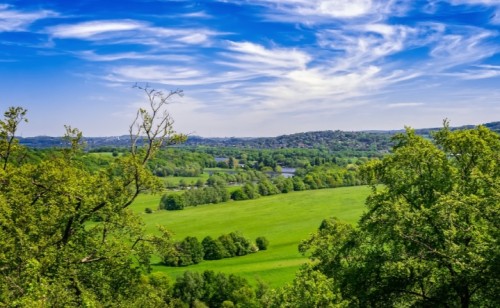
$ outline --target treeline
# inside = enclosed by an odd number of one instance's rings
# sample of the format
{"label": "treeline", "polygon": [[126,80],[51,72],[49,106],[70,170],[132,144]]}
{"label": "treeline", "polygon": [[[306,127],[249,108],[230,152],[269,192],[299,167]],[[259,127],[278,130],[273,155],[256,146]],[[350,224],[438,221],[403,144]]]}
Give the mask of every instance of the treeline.
{"label": "treeline", "polygon": [[185,143],[188,146],[234,147],[245,148],[268,149],[291,148],[324,148],[334,152],[339,152],[352,150],[369,152],[372,151],[385,151],[389,149],[391,145],[392,132],[349,132],[336,130],[338,131],[321,131],[300,133],[275,137],[253,138],[208,138],[192,137]]}
{"label": "treeline", "polygon": [[139,297],[134,304],[141,307],[146,301],[149,307],[236,307],[267,307],[271,308],[286,307],[348,307],[348,302],[342,301],[341,297],[337,295],[331,285],[331,279],[316,271],[312,270],[310,266],[303,266],[302,270],[298,272],[297,277],[291,282],[280,288],[273,289],[259,279],[254,287],[247,280],[239,276],[232,274],[217,273],[209,270],[201,272],[186,271],[171,284],[167,277],[159,273],[149,275],[145,283],[150,290],[147,298]]}
{"label": "treeline", "polygon": [[[333,164],[344,167],[360,160],[366,160],[371,157],[380,157],[381,153],[364,153],[358,152],[338,154],[324,148],[312,149],[251,149],[203,147],[169,148],[160,150],[155,157],[148,162],[147,167],[155,176],[162,177],[176,176],[181,177],[197,177],[204,173],[206,168],[212,168],[217,167],[226,169],[239,170],[243,169],[247,171],[253,170],[265,172],[281,172],[282,167],[300,168],[304,169],[325,164]],[[108,167],[120,156],[126,155],[130,150],[123,148],[115,148],[107,146],[93,149],[77,158],[80,163],[90,171],[96,172],[100,169]],[[37,162],[51,156],[58,155],[65,150],[60,148],[40,149],[24,148],[24,159],[33,162]],[[235,183],[243,183],[249,180],[253,181],[256,179],[235,179]],[[242,176],[238,173],[237,177]]]}
{"label": "treeline", "polygon": [[[181,210],[188,206],[195,206],[205,204],[215,204],[227,201],[231,199],[237,201],[255,199],[263,196],[267,196],[295,191],[309,190],[360,185],[364,184],[358,173],[359,164],[350,164],[344,168],[331,163],[297,170],[296,176],[286,178],[282,176],[270,177],[264,173],[253,170],[248,172],[244,171],[240,171],[233,174],[225,173],[217,173],[209,177],[204,188],[199,186],[185,190],[181,193],[177,192],[171,192],[163,195],[160,201],[159,210]],[[237,188],[232,189],[232,193],[228,193],[227,184],[239,184]]]}
{"label": "treeline", "polygon": [[199,153],[205,153],[215,157],[226,157],[228,161],[216,164],[218,167],[227,168],[234,168],[234,165],[241,166],[261,171],[278,171],[281,167],[304,168],[312,166],[316,166],[328,163],[333,163],[342,166],[352,163],[358,158],[364,157],[366,158],[381,157],[384,153],[372,152],[368,153],[351,150],[341,153],[333,152],[325,148],[304,149],[298,148],[270,149],[239,148],[225,147],[213,147],[199,146],[194,148],[188,147],[188,151],[195,151]]}
{"label": "treeline", "polygon": [[203,169],[206,167],[216,167],[216,162],[214,157],[206,153],[169,148],[161,151],[158,154],[154,159],[149,162],[148,166],[155,175],[160,177],[173,176],[193,177],[198,176],[203,173]]}
{"label": "treeline", "polygon": [[201,273],[187,271],[181,276],[177,277],[174,283],[170,284],[168,278],[159,274],[149,276],[148,282],[154,290],[153,295],[160,294],[159,298],[154,298],[156,304],[161,307],[260,307],[269,306],[265,303],[272,301],[267,298],[271,292],[270,288],[265,284],[260,282],[256,288],[250,285],[246,279],[232,274],[216,273],[213,271],[205,271]]}
{"label": "treeline", "polygon": [[239,256],[242,256],[262,250],[266,250],[269,243],[265,237],[258,237],[254,244],[239,232],[232,232],[230,233],[221,235],[215,239],[209,236],[205,237],[200,243],[196,237],[188,236],[179,242],[171,241],[162,241],[156,244],[157,252],[162,259],[162,263],[168,266],[178,267],[187,266],[200,263],[203,260],[217,260]]}

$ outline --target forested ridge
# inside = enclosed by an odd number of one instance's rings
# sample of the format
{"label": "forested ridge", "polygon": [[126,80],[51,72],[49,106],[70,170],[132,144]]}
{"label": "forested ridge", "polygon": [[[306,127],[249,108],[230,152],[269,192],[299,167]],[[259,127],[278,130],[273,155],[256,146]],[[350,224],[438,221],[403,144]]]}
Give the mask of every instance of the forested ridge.
{"label": "forested ridge", "polygon": [[[233,147],[263,149],[294,148],[321,148],[336,152],[344,151],[355,152],[360,151],[385,152],[389,151],[392,145],[391,139],[395,134],[403,132],[402,130],[384,131],[342,131],[338,130],[332,131],[326,131],[306,132],[279,136],[275,137],[263,137],[257,138],[253,137],[243,138],[232,137],[224,138],[207,138],[196,136],[189,136],[185,143],[179,146],[186,146]],[[123,136],[97,137],[86,137],[84,138],[89,148],[110,147],[128,147],[130,140],[129,136],[125,135]],[[60,137],[39,136],[35,137],[19,138],[20,144],[30,147],[39,148],[55,147],[63,145]],[[428,137],[430,133],[439,130],[439,128],[431,128],[427,129],[419,129],[415,130],[416,134]],[[500,122],[485,123],[484,126],[498,133],[500,132]],[[455,127],[449,128],[452,130],[459,129],[474,128],[470,124],[469,126]]]}

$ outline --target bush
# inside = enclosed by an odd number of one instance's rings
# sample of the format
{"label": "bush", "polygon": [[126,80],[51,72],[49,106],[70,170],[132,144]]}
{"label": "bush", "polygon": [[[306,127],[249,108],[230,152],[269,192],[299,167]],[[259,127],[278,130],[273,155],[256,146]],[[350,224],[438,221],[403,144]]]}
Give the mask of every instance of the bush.
{"label": "bush", "polygon": [[153,210],[151,208],[147,207],[146,209],[145,207],[145,213],[149,214],[153,213]]}
{"label": "bush", "polygon": [[202,244],[198,241],[196,237],[192,237],[188,236],[181,242],[175,243],[170,249],[166,249],[166,251],[162,257],[163,261],[165,265],[177,267],[180,266],[186,266],[199,263],[203,260],[204,250]]}
{"label": "bush", "polygon": [[232,257],[236,256],[237,248],[232,237],[230,235],[224,234],[225,235],[221,235],[218,239],[224,248],[226,252],[226,255],[223,257]]}
{"label": "bush", "polygon": [[160,201],[160,205],[159,207],[160,209],[173,210],[180,210],[184,209],[185,205],[185,201],[183,196],[181,195],[176,194],[173,194],[169,195],[163,195]]}
{"label": "bush", "polygon": [[238,188],[232,192],[231,195],[231,199],[232,199],[236,201],[245,200],[249,199],[249,197],[245,194],[241,188]]}
{"label": "bush", "polygon": [[204,251],[204,259],[207,260],[218,260],[223,258],[228,255],[228,254],[221,242],[217,239],[212,239],[209,235],[202,240],[202,244]]}
{"label": "bush", "polygon": [[196,264],[202,261],[204,256],[204,250],[202,245],[196,237],[188,236],[180,243],[179,247],[182,254],[186,256],[186,261],[181,266],[191,265],[192,264]]}
{"label": "bush", "polygon": [[265,237],[261,236],[256,238],[256,244],[259,250],[267,250],[268,244],[269,246],[269,242]]}
{"label": "bush", "polygon": [[241,233],[237,232],[232,232],[229,234],[233,241],[236,248],[235,255],[238,256],[242,256],[247,254],[251,252],[251,244],[249,240],[244,237]]}

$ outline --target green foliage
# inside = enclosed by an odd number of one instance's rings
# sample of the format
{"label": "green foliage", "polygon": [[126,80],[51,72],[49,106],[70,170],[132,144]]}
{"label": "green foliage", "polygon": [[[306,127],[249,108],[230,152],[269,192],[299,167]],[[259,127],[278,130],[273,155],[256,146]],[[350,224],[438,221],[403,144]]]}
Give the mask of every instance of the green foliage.
{"label": "green foliage", "polygon": [[255,293],[246,280],[232,274],[228,275],[211,271],[205,271],[200,273],[186,271],[182,276],[178,277],[174,285],[174,296],[179,298],[183,301],[193,306],[196,303],[200,304],[202,303],[209,307],[231,307],[231,303],[237,307],[256,307],[257,299]]}
{"label": "green foliage", "polygon": [[234,242],[233,238],[228,234],[222,234],[224,235],[220,235],[218,239],[224,248],[226,255],[223,257],[227,258],[236,256],[237,250],[238,249]]}
{"label": "green foliage", "polygon": [[338,291],[334,289],[334,285],[332,280],[320,272],[313,269],[308,265],[304,265],[297,274],[292,283],[276,290],[269,296],[270,298],[266,306],[271,307],[347,307],[348,303],[340,298]]}
{"label": "green foliage", "polygon": [[[222,203],[216,206],[189,207],[181,211],[159,211],[152,215],[141,215],[145,221],[147,233],[157,233],[157,225],[163,225],[174,233],[177,240],[181,240],[187,236],[195,236],[202,241],[209,234],[213,239],[217,239],[219,235],[234,231],[234,225],[249,239],[255,239],[259,236],[263,235],[270,241],[272,249],[259,253],[251,254],[241,258],[227,258],[213,262],[201,262],[195,266],[188,268],[193,271],[213,270],[240,275],[253,282],[258,277],[267,282],[273,287],[277,287],[291,281],[300,265],[308,260],[297,251],[297,245],[313,231],[324,217],[334,215],[343,221],[353,224],[358,220],[364,209],[364,202],[370,191],[367,186],[358,186],[281,194],[247,201]],[[146,194],[139,196],[133,206],[134,211],[142,214],[145,207],[155,207],[161,197]],[[181,275],[185,268],[168,267],[153,264],[153,270],[164,272],[175,277]],[[153,263],[162,261],[154,258]]]}
{"label": "green foliage", "polygon": [[175,194],[167,194],[162,196],[159,207],[161,209],[173,211],[171,210],[180,210],[184,209],[186,203],[183,195]]}
{"label": "green foliage", "polygon": [[269,242],[266,237],[260,236],[256,238],[256,244],[258,249],[261,250],[267,250],[268,244],[269,246]]}
{"label": "green foliage", "polygon": [[259,195],[264,196],[272,195],[280,193],[279,189],[269,180],[269,179],[265,178],[261,180],[258,185],[258,191]]}
{"label": "green foliage", "polygon": [[204,252],[204,259],[207,260],[219,260],[227,256],[228,256],[228,252],[225,249],[225,248],[220,241],[209,236],[207,236],[202,240],[202,244]]}
{"label": "green foliage", "polygon": [[210,186],[201,188],[195,188],[185,191],[182,196],[185,201],[186,206],[195,206],[203,204],[215,204],[223,202],[229,200],[230,195],[226,189],[225,185],[218,185],[214,186]]}
{"label": "green foliage", "polygon": [[62,307],[85,306],[119,306],[136,301],[147,288],[140,274],[150,270],[150,257],[152,250],[140,219],[129,207],[141,192],[158,192],[163,185],[150,173],[146,165],[164,143],[177,141],[169,121],[162,120],[159,114],[165,102],[160,104],[151,103],[152,111],[142,110],[135,122],[140,131],[131,130],[131,138],[136,141],[139,135],[145,134],[144,146],[133,145],[130,153],[116,158],[106,167],[93,172],[82,163],[82,133],[78,130],[67,126],[66,142],[71,146],[35,160],[19,160],[23,150],[16,141],[15,134],[18,125],[25,120],[26,109],[10,108],[5,114],[5,120],[0,121],[0,157],[2,165],[0,173],[0,306],[57,306]]}
{"label": "green foliage", "polygon": [[256,184],[252,183],[245,183],[242,188],[243,196],[247,196],[249,200],[250,199],[255,199],[261,196],[260,195],[258,192],[258,188]]}
{"label": "green foliage", "polygon": [[483,127],[467,130],[450,131],[446,124],[444,129],[434,134],[434,143],[419,136],[409,129],[395,139],[396,145],[392,154],[379,161],[370,162],[363,170],[367,181],[384,185],[373,185],[373,192],[367,201],[368,211],[361,219],[357,230],[334,219],[325,220],[316,234],[300,246],[302,252],[309,251],[311,258],[317,261],[316,269],[333,280],[334,290],[353,306],[422,306],[461,307],[478,306],[491,307],[500,305],[498,297],[500,284],[498,267],[500,256],[498,241],[500,233],[498,224],[500,212],[500,136]]}
{"label": "green foliage", "polygon": [[203,172],[205,167],[212,167],[215,163],[214,158],[210,155],[203,153],[179,149],[177,148],[166,148],[168,149],[163,149],[147,164],[156,176],[165,177],[170,176],[181,177],[179,176],[188,177],[193,177],[200,176]]}
{"label": "green foliage", "polygon": [[248,195],[244,192],[242,188],[237,188],[231,193],[230,197],[231,199],[236,201],[247,200],[249,199]]}
{"label": "green foliage", "polygon": [[176,267],[197,264],[203,260],[218,260],[223,258],[227,258],[246,255],[258,251],[255,246],[239,232],[232,232],[228,234],[222,235],[217,239],[213,239],[209,236],[205,237],[201,243],[195,237],[189,236],[180,242],[175,242],[171,241],[171,234],[162,228],[164,234],[162,238],[157,238],[157,251],[162,260],[165,265]]}
{"label": "green foliage", "polygon": [[26,116],[27,110],[21,107],[10,107],[4,114],[4,120],[0,120],[0,160],[1,164],[0,167],[4,170],[6,170],[9,164],[15,156],[18,156],[20,148],[19,146],[19,142],[15,135],[18,129],[19,125],[23,122],[27,122]]}
{"label": "green foliage", "polygon": [[233,256],[242,256],[252,252],[252,247],[251,242],[247,239],[239,232],[232,232],[228,235],[231,237],[234,244],[236,248],[235,253]]}
{"label": "green foliage", "polygon": [[202,245],[196,237],[189,236],[180,242],[174,242],[170,240],[171,236],[167,230],[163,230],[164,235],[162,240],[157,238],[156,243],[156,251],[161,258],[163,263],[168,266],[181,267],[199,263],[203,260],[204,254],[204,250]]}
{"label": "green foliage", "polygon": [[282,176],[277,176],[273,181],[274,184],[279,192],[284,193],[286,193],[294,191],[294,186],[293,179],[291,178],[285,178]]}

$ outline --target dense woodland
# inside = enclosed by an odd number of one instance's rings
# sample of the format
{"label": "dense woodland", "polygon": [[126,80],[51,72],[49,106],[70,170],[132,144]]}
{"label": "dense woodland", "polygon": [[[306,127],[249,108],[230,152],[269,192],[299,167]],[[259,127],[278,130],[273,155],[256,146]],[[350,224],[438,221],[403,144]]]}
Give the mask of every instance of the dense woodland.
{"label": "dense woodland", "polygon": [[[229,138],[205,138],[197,136],[190,136],[182,146],[191,147],[191,146],[220,147],[259,149],[304,148],[325,149],[333,152],[351,154],[360,152],[364,154],[383,152],[389,151],[393,145],[391,139],[395,134],[405,132],[403,131],[362,131],[356,132],[338,131],[323,131],[299,133],[274,137],[266,137],[256,138],[254,137],[242,138],[233,137]],[[127,134],[123,136],[109,137],[90,137],[84,138],[89,148],[94,149],[108,147],[107,150],[118,147],[128,148],[130,142],[130,138]],[[58,147],[64,144],[59,137],[40,136],[34,137],[19,138],[21,144],[29,147],[42,148]],[[439,130],[438,128],[430,128],[428,129],[419,129],[415,131],[418,135],[429,137],[431,132],[435,132]],[[500,122],[493,122],[482,125],[495,132],[500,133]],[[467,126],[451,128],[452,130],[461,129],[470,129],[474,126]]]}
{"label": "dense woodland", "polygon": [[[448,125],[423,137],[410,129],[398,134],[325,132],[299,134],[269,139],[227,139],[219,149],[195,139],[185,147],[164,150],[164,146],[183,142],[185,137],[174,132],[169,114],[163,112],[168,99],[178,92],[162,93],[145,87],[151,110],[140,110],[127,138],[128,148],[105,144],[93,148],[95,152],[110,150],[111,155],[97,155],[85,145],[82,132],[68,126],[62,147],[42,150],[23,147],[15,134],[27,117],[27,111],[19,107],[8,108],[0,126],[0,305],[15,307],[61,307],[84,306],[107,307],[335,307],[492,307],[499,306],[500,282],[500,229],[500,135],[484,126],[452,130]],[[168,230],[162,229],[155,235],[146,233],[140,217],[128,208],[141,193],[166,193],[159,208],[178,210],[186,206],[254,198],[306,189],[315,189],[361,184],[372,185],[372,193],[366,203],[367,209],[356,227],[327,216],[316,231],[297,248],[312,260],[301,268],[294,280],[284,286],[272,290],[264,281],[254,286],[238,276],[208,271],[201,273],[187,271],[175,279],[151,271],[151,255],[161,255],[164,265],[185,266],[206,260],[225,258],[266,249],[268,244],[264,234],[253,243],[237,232],[216,238],[173,240]],[[230,172],[215,173],[206,180],[168,192],[162,178],[169,176],[197,176],[214,167]],[[281,167],[297,167],[294,178],[274,176],[265,172],[279,172]],[[218,156],[228,158],[221,164],[214,159]]]}

